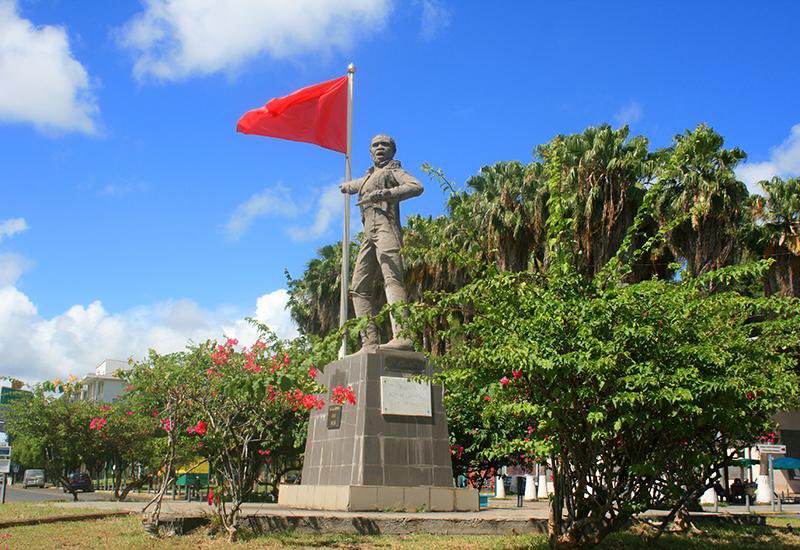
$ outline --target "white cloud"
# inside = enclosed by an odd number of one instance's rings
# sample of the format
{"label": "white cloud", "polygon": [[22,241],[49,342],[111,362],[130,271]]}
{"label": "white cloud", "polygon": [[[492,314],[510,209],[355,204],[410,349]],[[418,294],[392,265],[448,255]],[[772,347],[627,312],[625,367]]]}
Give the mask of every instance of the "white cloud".
{"label": "white cloud", "polygon": [[749,162],[743,163],[736,168],[736,176],[746,183],[751,193],[762,193],[763,191],[758,184],[759,181],[766,180],[776,176],[784,178],[800,176],[800,123],[792,127],[790,135],[778,146],[771,150],[769,160],[762,162]]}
{"label": "white cloud", "polygon": [[317,205],[313,223],[307,226],[302,226],[294,225],[289,227],[288,231],[290,238],[295,241],[308,241],[317,239],[325,235],[330,228],[334,220],[343,215],[344,203],[343,195],[339,189],[338,185],[329,188],[321,194]]}
{"label": "white cloud", "polygon": [[11,253],[2,253],[0,256],[0,288],[9,285],[14,285],[24,271],[28,269],[31,265],[31,261],[22,255]]}
{"label": "white cloud", "polygon": [[[338,220],[343,216],[344,200],[337,184],[322,189],[305,191],[312,196],[310,200],[301,201],[292,197],[288,189],[280,185],[268,188],[253,195],[236,207],[222,229],[225,236],[229,241],[236,241],[242,238],[258,219],[270,215],[295,221],[284,230],[293,242],[305,242],[331,236],[331,231],[335,226],[341,231],[341,224]],[[351,205],[351,234],[360,230],[360,218],[357,207]],[[306,220],[313,220],[308,223],[302,223]]]}
{"label": "white cloud", "polygon": [[278,185],[255,194],[250,197],[236,208],[223,228],[227,240],[235,241],[241,238],[258,218],[268,215],[275,215],[293,218],[301,212],[301,208],[294,201],[286,188],[281,185]]}
{"label": "white cloud", "polygon": [[24,232],[29,229],[29,226],[24,218],[12,218],[0,222],[0,242],[5,238],[9,238],[18,233]]}
{"label": "white cloud", "polygon": [[[243,345],[253,343],[257,332],[230,308],[204,309],[191,300],[181,300],[142,306],[117,314],[108,312],[99,301],[70,307],[66,312],[48,319],[41,316],[30,299],[15,287],[8,285],[0,288],[0,374],[14,376],[30,382],[71,374],[84,375],[106,358],[126,359],[130,357],[142,358],[150,347],[163,354],[184,349],[189,340],[200,342],[225,335],[238,338]],[[282,338],[293,337],[298,333],[285,307],[289,296],[283,288],[258,298],[253,316],[267,324]]]}
{"label": "white cloud", "polygon": [[451,18],[451,12],[446,8],[438,0],[421,0],[421,20],[420,35],[422,39],[427,40],[433,39],[439,31],[445,28],[449,25]]}
{"label": "white cloud", "polygon": [[96,132],[95,120],[98,110],[87,70],[72,55],[66,29],[54,26],[36,26],[29,20],[20,17],[15,0],[0,0],[0,96],[0,122],[31,123],[38,129],[45,132],[62,131],[76,131],[92,134]]}
{"label": "white cloud", "polygon": [[614,119],[620,126],[625,125],[631,125],[641,120],[643,113],[642,107],[638,102],[632,101],[627,104],[614,114]]}
{"label": "white cloud", "polygon": [[132,193],[145,192],[149,190],[149,184],[139,181],[131,181],[133,182],[119,183],[112,183],[104,185],[98,190],[97,194],[103,196],[118,196],[127,195]]}
{"label": "white cloud", "polygon": [[222,2],[215,0],[146,0],[144,10],[127,23],[121,31],[121,44],[135,52],[134,74],[139,78],[153,77],[159,80],[173,81],[191,76],[231,71],[260,56],[285,59],[304,54],[323,53],[335,49],[347,49],[359,34],[380,29],[389,13],[389,0],[229,0]]}

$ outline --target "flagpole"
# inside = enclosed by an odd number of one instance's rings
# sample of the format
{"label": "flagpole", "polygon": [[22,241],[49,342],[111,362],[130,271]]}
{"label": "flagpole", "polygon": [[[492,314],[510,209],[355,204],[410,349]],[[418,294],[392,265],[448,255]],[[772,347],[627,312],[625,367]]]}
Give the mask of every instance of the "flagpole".
{"label": "flagpole", "polygon": [[[340,306],[340,329],[348,319],[349,285],[349,265],[350,255],[349,250],[350,202],[350,194],[344,194],[344,217],[342,247],[342,260]],[[347,124],[346,149],[345,162],[345,182],[352,180],[351,167],[352,133],[353,91],[353,79],[355,71],[355,65],[350,63],[348,67]],[[343,333],[341,346],[339,352],[339,359],[347,355],[347,336]]]}

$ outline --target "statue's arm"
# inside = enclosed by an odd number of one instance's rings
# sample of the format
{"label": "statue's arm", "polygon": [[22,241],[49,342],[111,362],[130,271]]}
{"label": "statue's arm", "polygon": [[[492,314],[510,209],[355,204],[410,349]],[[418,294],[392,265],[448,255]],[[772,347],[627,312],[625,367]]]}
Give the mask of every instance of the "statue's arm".
{"label": "statue's arm", "polygon": [[359,178],[345,182],[340,185],[340,189],[342,193],[350,194],[354,194],[358,193],[362,186],[364,182],[365,178]]}
{"label": "statue's arm", "polygon": [[403,169],[396,169],[392,173],[398,185],[385,190],[387,199],[395,201],[400,201],[417,196],[421,195],[424,190],[423,186],[420,181]]}

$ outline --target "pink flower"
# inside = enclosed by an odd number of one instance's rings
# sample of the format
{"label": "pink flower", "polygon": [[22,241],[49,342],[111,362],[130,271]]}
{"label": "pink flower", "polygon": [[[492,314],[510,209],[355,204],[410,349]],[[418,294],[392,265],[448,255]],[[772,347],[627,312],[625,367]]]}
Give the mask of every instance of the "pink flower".
{"label": "pink flower", "polygon": [[530,424],[527,428],[527,432],[529,435],[533,433],[535,430],[533,426],[531,425]]}
{"label": "pink flower", "polygon": [[318,373],[318,371],[315,367],[311,366],[309,370],[309,377],[313,379],[315,379]]}
{"label": "pink flower", "polygon": [[111,408],[109,405],[102,405],[99,407],[100,411],[106,412],[112,409]]}
{"label": "pink flower", "polygon": [[290,361],[288,354],[284,354],[283,363],[285,365],[289,365]]}
{"label": "pink flower", "polygon": [[128,416],[132,416],[134,413],[135,412],[131,410],[127,410],[129,411],[126,411],[126,413]]}
{"label": "pink flower", "polygon": [[166,431],[171,431],[172,429],[172,424],[171,419],[167,418],[163,419],[162,418],[161,424],[162,428]]}
{"label": "pink flower", "polygon": [[507,386],[510,382],[510,380],[506,377],[505,376],[500,379],[501,386]]}
{"label": "pink flower", "polygon": [[259,455],[265,456],[269,456],[271,452],[272,451],[268,450],[259,449],[258,452]]}
{"label": "pink flower", "polygon": [[513,370],[512,368],[512,375],[515,380],[520,378],[522,374],[522,371],[520,370]]}
{"label": "pink flower", "polygon": [[234,338],[228,338],[226,342],[226,346],[234,346],[238,344],[238,340]]}
{"label": "pink flower", "polygon": [[484,400],[488,402],[489,401],[491,401],[491,397],[487,395],[485,397],[484,395]]}
{"label": "pink flower", "polygon": [[91,420],[89,426],[89,430],[95,430],[99,431],[108,423],[104,418],[96,417]]}

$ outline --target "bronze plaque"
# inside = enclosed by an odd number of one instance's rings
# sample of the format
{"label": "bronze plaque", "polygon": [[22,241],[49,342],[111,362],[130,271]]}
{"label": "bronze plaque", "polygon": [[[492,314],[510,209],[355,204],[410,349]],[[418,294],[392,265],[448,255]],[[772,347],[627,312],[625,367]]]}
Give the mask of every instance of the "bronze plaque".
{"label": "bronze plaque", "polygon": [[327,424],[327,429],[332,430],[338,429],[341,427],[342,409],[342,405],[330,405],[328,409]]}
{"label": "bronze plaque", "polygon": [[384,360],[384,365],[387,370],[406,372],[417,374],[422,374],[425,372],[426,362],[424,359],[419,359],[394,356],[387,356]]}

